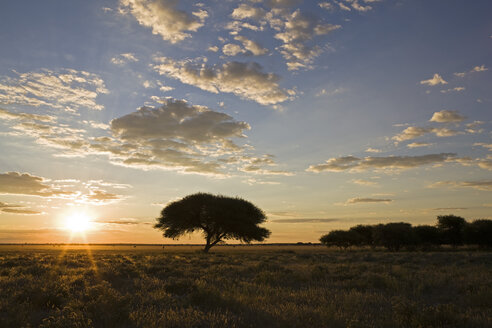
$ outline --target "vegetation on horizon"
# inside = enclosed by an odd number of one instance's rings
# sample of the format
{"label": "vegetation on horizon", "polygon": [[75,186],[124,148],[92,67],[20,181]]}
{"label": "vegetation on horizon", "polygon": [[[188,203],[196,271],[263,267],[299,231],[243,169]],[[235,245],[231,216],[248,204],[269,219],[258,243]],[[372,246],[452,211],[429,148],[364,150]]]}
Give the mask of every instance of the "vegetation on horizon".
{"label": "vegetation on horizon", "polygon": [[336,246],[342,248],[347,248],[351,246],[382,246],[391,251],[397,251],[404,247],[411,249],[418,247],[422,249],[428,249],[434,246],[443,245],[450,245],[454,247],[462,245],[476,245],[482,248],[488,248],[492,247],[492,220],[480,219],[469,223],[464,218],[453,215],[445,215],[443,216],[438,216],[436,226],[425,225],[413,226],[409,223],[401,222],[373,225],[358,225],[353,227],[348,230],[334,230],[320,238],[321,243],[330,246]]}

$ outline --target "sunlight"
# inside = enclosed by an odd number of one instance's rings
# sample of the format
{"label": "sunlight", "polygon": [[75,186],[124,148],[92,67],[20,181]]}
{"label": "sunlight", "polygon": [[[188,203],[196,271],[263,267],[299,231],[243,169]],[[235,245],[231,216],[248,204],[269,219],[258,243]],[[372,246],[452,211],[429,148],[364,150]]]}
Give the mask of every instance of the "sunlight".
{"label": "sunlight", "polygon": [[88,215],[85,213],[73,213],[65,219],[65,228],[73,233],[82,233],[92,228],[92,218]]}

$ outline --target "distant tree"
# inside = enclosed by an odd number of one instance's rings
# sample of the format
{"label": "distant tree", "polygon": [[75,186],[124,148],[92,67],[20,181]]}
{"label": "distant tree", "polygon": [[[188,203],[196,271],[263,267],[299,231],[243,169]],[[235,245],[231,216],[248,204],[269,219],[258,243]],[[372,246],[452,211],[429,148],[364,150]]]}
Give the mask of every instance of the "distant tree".
{"label": "distant tree", "polygon": [[169,238],[176,239],[185,234],[197,231],[202,231],[206,240],[204,251],[207,253],[211,247],[225,240],[234,239],[249,243],[252,241],[262,241],[270,235],[270,231],[257,225],[266,221],[266,217],[263,211],[251,203],[240,198],[233,198],[205,193],[196,193],[185,197],[179,201],[175,201],[166,206],[161,212],[154,227],[163,231],[163,236]]}
{"label": "distant tree", "polygon": [[446,215],[442,216],[438,216],[437,219],[438,220],[437,224],[441,237],[441,243],[450,245],[455,246],[462,245],[463,241],[464,229],[466,225],[466,220],[461,217],[453,215]]}
{"label": "distant tree", "polygon": [[368,225],[356,225],[358,226],[351,227],[348,231],[353,231],[359,234],[360,241],[360,245],[368,245],[372,246],[373,244],[373,240],[374,226]]}
{"label": "distant tree", "polygon": [[384,246],[391,251],[396,251],[400,250],[403,246],[407,246],[414,245],[416,241],[414,232],[411,225],[412,224],[401,222],[395,223],[382,224],[375,226],[374,231],[374,241],[376,245]]}
{"label": "distant tree", "polygon": [[419,225],[421,226],[417,226],[413,227],[414,233],[416,238],[416,242],[420,245],[426,247],[434,245],[439,245],[440,243],[440,236],[438,228],[434,226],[424,225]]}
{"label": "distant tree", "polygon": [[480,219],[481,220],[476,220],[471,223],[467,224],[464,229],[464,243],[472,245],[478,245],[483,248],[486,247],[492,247],[492,220]]}
{"label": "distant tree", "polygon": [[360,244],[361,240],[361,236],[357,232],[353,231],[339,230],[333,230],[328,233],[320,238],[321,243],[327,246],[336,246],[342,248],[346,248],[351,246]]}

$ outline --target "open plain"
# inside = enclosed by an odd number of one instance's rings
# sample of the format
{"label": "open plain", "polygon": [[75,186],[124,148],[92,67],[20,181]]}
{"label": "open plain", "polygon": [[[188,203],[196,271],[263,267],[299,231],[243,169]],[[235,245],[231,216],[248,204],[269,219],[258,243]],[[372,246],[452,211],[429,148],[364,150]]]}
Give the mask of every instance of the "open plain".
{"label": "open plain", "polygon": [[87,245],[2,245],[0,252],[0,327],[488,327],[492,325],[492,253],[473,250],[418,252],[389,252],[380,250],[356,249],[341,251],[317,245],[229,246],[218,246],[209,254],[203,254],[198,246]]}

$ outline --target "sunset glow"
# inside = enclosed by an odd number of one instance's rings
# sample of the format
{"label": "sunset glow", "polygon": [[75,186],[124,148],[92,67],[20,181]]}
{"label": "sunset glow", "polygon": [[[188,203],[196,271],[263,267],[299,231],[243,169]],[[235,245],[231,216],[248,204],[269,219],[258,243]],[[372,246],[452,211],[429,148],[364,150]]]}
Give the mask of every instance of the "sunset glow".
{"label": "sunset glow", "polygon": [[81,233],[85,232],[90,229],[91,229],[92,225],[92,218],[87,215],[88,214],[80,213],[75,213],[68,216],[65,220],[65,228],[73,233]]}
{"label": "sunset glow", "polygon": [[[198,192],[237,197],[252,202],[266,213],[265,227],[272,232],[267,243],[318,242],[321,234],[359,224],[377,224],[391,221],[433,225],[438,215],[456,214],[470,220],[492,218],[492,56],[491,1],[399,0],[284,0],[245,1],[133,0],[45,1],[0,1],[0,243],[25,243],[66,242],[69,232],[85,234],[89,243],[180,243],[184,241],[165,238],[152,226],[166,204]],[[202,236],[198,233],[189,235],[186,243],[202,243]]]}

